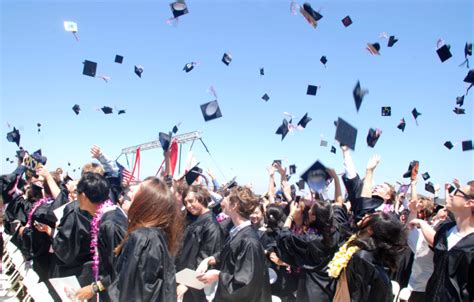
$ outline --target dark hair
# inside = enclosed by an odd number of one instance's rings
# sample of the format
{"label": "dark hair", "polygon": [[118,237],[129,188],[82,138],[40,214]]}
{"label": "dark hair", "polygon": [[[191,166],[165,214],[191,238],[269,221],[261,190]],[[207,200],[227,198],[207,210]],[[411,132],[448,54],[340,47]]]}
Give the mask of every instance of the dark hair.
{"label": "dark hair", "polygon": [[96,173],[90,172],[85,172],[82,176],[78,183],[77,188],[77,193],[79,194],[84,193],[87,198],[93,203],[97,204],[102,202],[108,199],[109,195],[109,188],[107,180],[101,175]]}
{"label": "dark hair", "polygon": [[[398,257],[406,248],[406,230],[401,222],[395,216],[381,212],[376,212],[368,217],[366,222],[362,226],[358,233],[360,235],[349,245],[358,247],[362,249],[373,252],[375,260],[381,264],[390,268],[392,272],[396,270]],[[360,236],[368,231],[372,232],[370,236]]]}
{"label": "dark hair", "polygon": [[155,177],[151,177],[144,181],[134,196],[132,203],[128,212],[129,223],[127,233],[121,244],[117,247],[116,252],[118,254],[129,237],[129,234],[140,228],[147,227],[160,227],[166,234],[166,238],[168,250],[174,256],[179,246],[180,236],[182,228],[182,217],[180,210],[175,201],[174,196],[165,182]]}
{"label": "dark hair", "polygon": [[272,204],[268,206],[267,207],[266,212],[265,212],[267,224],[267,229],[269,229],[272,231],[276,231],[282,228],[283,227],[286,216],[282,208],[276,205]]}
{"label": "dark hair", "polygon": [[[55,172],[50,172],[51,175],[56,184],[59,186],[61,182],[60,175],[58,172],[54,171]],[[51,190],[47,181],[45,180],[43,184],[44,191],[46,196],[51,196],[52,194]]]}
{"label": "dark hair", "polygon": [[310,211],[317,219],[311,223],[311,227],[315,228],[318,233],[322,235],[323,238],[322,243],[328,248],[332,247],[333,243],[333,235],[336,229],[334,223],[334,213],[332,204],[329,202],[316,199]]}
{"label": "dark hair", "polygon": [[[193,192],[195,198],[199,203],[205,207],[207,207],[211,200],[211,197],[208,191],[203,187],[199,185],[195,185],[188,188],[186,195]],[[186,203],[185,199],[184,198],[183,201],[185,205]]]}
{"label": "dark hair", "polygon": [[237,204],[237,214],[246,219],[249,219],[251,214],[252,214],[259,203],[259,199],[249,188],[241,186],[237,186],[231,190],[229,197],[229,203],[235,205],[233,204]]}

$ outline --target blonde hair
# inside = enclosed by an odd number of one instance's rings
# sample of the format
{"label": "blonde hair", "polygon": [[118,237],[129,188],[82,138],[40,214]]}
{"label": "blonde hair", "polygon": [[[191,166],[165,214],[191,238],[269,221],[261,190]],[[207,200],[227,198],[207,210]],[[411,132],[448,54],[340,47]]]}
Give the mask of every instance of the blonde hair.
{"label": "blonde hair", "polygon": [[103,166],[99,164],[91,162],[86,164],[85,164],[82,169],[81,175],[83,175],[87,172],[90,172],[99,174],[103,176],[105,172]]}

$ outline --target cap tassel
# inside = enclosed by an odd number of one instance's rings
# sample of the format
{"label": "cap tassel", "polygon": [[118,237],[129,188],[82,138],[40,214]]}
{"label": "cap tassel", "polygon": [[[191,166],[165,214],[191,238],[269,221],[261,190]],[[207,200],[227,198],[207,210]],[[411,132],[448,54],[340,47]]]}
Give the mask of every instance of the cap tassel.
{"label": "cap tassel", "polygon": [[79,42],[79,39],[77,34],[75,33],[77,32],[72,32],[77,42]]}
{"label": "cap tassel", "polygon": [[466,59],[458,66],[461,67],[464,65],[466,65],[467,69],[471,68],[470,67],[469,62],[469,60],[466,56]]}

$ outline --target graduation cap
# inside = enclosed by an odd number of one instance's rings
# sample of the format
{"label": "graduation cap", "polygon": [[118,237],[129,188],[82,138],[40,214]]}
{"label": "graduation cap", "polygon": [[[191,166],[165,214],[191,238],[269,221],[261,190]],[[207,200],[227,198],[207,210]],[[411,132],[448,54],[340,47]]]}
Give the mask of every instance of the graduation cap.
{"label": "graduation cap", "polygon": [[38,150],[32,153],[30,157],[32,157],[34,160],[43,165],[46,165],[47,161],[47,157],[42,155],[42,153],[41,149],[38,149]]}
{"label": "graduation cap", "polygon": [[195,62],[191,62],[186,64],[185,65],[183,68],[183,72],[184,70],[187,74],[188,73],[192,70],[195,68],[193,67],[197,64]]}
{"label": "graduation cap", "polygon": [[224,53],[223,58],[222,56],[222,61],[225,65],[229,66],[228,65],[231,63],[232,59],[231,55],[228,53]]}
{"label": "graduation cap", "polygon": [[126,112],[127,111],[123,109],[118,111],[118,115],[125,114]]}
{"label": "graduation cap", "polygon": [[264,73],[264,68],[260,68],[260,75],[262,75],[263,77]]}
{"label": "graduation cap", "polygon": [[192,185],[195,181],[202,173],[203,172],[202,169],[197,166],[199,163],[195,166],[185,174],[185,178],[186,182],[188,185]]}
{"label": "graduation cap", "polygon": [[6,159],[7,162],[10,160],[8,156]]}
{"label": "graduation cap", "polygon": [[77,104],[75,104],[72,108],[72,110],[76,113],[74,114],[79,115],[80,110],[81,110],[79,105]]}
{"label": "graduation cap", "polygon": [[433,194],[435,194],[436,191],[435,188],[434,184],[432,182],[428,182],[426,183],[425,184],[425,190]]}
{"label": "graduation cap", "polygon": [[113,62],[121,64],[123,63],[123,56],[117,55],[115,57],[115,61]]}
{"label": "graduation cap", "polygon": [[134,70],[134,71],[137,76],[141,78],[141,76],[144,70],[143,66],[139,65],[135,65]]}
{"label": "graduation cap", "polygon": [[444,146],[450,150],[454,147],[454,146],[451,141],[446,141],[444,144]]}
{"label": "graduation cap", "polygon": [[102,110],[104,114],[109,114],[113,113],[113,109],[111,107],[105,106],[100,109]]}
{"label": "graduation cap", "polygon": [[378,140],[382,132],[380,129],[376,129],[370,128],[367,137],[367,143],[369,147],[374,148],[374,147]]}
{"label": "graduation cap", "polygon": [[92,62],[92,61],[85,60],[83,63],[83,75],[92,76],[90,77],[95,77],[96,74],[97,64],[96,62]]}
{"label": "graduation cap", "polygon": [[384,116],[391,116],[391,107],[389,106],[385,106],[381,108],[381,115]]}
{"label": "graduation cap", "polygon": [[413,180],[415,180],[417,176],[419,167],[419,161],[418,161],[415,160],[410,162],[407,172],[406,171],[403,175],[403,178],[410,178]]}
{"label": "graduation cap", "polygon": [[345,27],[347,27],[351,25],[352,23],[352,21],[349,15],[345,17],[341,20],[341,21]]}
{"label": "graduation cap", "polygon": [[215,100],[210,102],[203,104],[200,106],[204,119],[206,122],[214,119],[222,117],[222,115],[217,100]]}
{"label": "graduation cap", "polygon": [[161,132],[159,132],[159,140],[160,144],[165,152],[168,151],[171,143],[171,134],[172,133],[168,134]]}
{"label": "graduation cap", "polygon": [[72,163],[68,162],[68,166],[71,166],[71,164]]}
{"label": "graduation cap", "polygon": [[422,114],[416,110],[418,109],[414,108],[412,111],[412,114],[415,120],[418,119],[416,118]]}
{"label": "graduation cap", "polygon": [[41,123],[37,123],[37,129],[38,127],[37,131],[40,132],[41,132],[41,128],[39,127],[41,127]]}
{"label": "graduation cap", "polygon": [[454,113],[459,115],[461,114],[465,114],[465,109],[459,107],[455,107],[453,111]]}
{"label": "graduation cap", "polygon": [[289,171],[290,175],[292,175],[296,173],[296,165],[290,165],[289,167]]}
{"label": "graduation cap", "polygon": [[356,141],[357,137],[357,129],[355,128],[344,120],[340,118],[338,118],[335,138],[340,144],[345,145],[349,148],[353,150],[355,150]]}
{"label": "graduation cap", "polygon": [[319,21],[323,16],[318,12],[314,11],[309,3],[304,3],[300,10],[301,13],[310,24],[315,28],[317,27],[317,21]]}
{"label": "graduation cap", "polygon": [[368,92],[368,90],[366,89],[362,89],[360,85],[360,81],[359,80],[353,90],[353,95],[357,111],[358,112],[360,108],[362,101],[364,97]]}
{"label": "graduation cap", "polygon": [[337,150],[335,146],[331,146],[331,148],[330,152],[336,154]]}
{"label": "graduation cap", "polygon": [[317,92],[318,86],[310,85],[308,85],[306,94],[308,95],[312,95],[315,96]]}
{"label": "graduation cap", "polygon": [[299,126],[303,128],[306,128],[306,125],[313,119],[307,115],[309,114],[307,113],[305,113],[305,114],[298,123],[298,127]]}
{"label": "graduation cap", "polygon": [[390,47],[391,47],[399,40],[395,38],[396,37],[392,35],[392,36],[389,37],[389,40],[387,46]]}
{"label": "graduation cap", "polygon": [[281,141],[285,138],[289,131],[288,125],[288,121],[285,119],[283,119],[282,123],[277,129],[275,134],[278,134],[282,136],[281,139]]}
{"label": "graduation cap", "polygon": [[181,16],[189,13],[186,3],[185,4],[184,0],[179,0],[177,1],[170,4],[170,5],[173,15],[174,18],[177,18]]}
{"label": "graduation cap", "polygon": [[13,131],[7,133],[7,140],[10,142],[15,142],[17,145],[18,147],[20,144],[20,140],[21,136],[19,130],[14,127]]}
{"label": "graduation cap", "polygon": [[263,100],[267,102],[270,98],[266,92],[262,97]]}
{"label": "graduation cap", "polygon": [[313,191],[318,192],[322,191],[326,185],[326,181],[331,178],[327,172],[325,166],[318,160],[310,166],[301,176],[301,179],[303,179]]}
{"label": "graduation cap", "polygon": [[467,58],[468,56],[472,56],[472,43],[470,43],[466,42],[464,50],[465,57]]}
{"label": "graduation cap", "polygon": [[397,127],[399,129],[403,131],[401,132],[404,132],[406,125],[406,123],[403,117],[400,121],[400,122]]}
{"label": "graduation cap", "polygon": [[321,138],[320,145],[320,146],[327,147],[328,143],[326,140],[322,139]]}
{"label": "graduation cap", "polygon": [[463,141],[462,144],[462,151],[468,151],[473,150],[473,147],[472,140],[467,140],[469,141]]}
{"label": "graduation cap", "polygon": [[424,181],[428,180],[430,177],[429,173],[427,172],[426,172],[422,174],[422,177]]}
{"label": "graduation cap", "polygon": [[322,56],[320,59],[320,61],[326,68],[326,64],[328,60],[327,60],[326,56]]}
{"label": "graduation cap", "polygon": [[437,49],[437,53],[441,61],[441,62],[445,62],[447,60],[452,57],[452,55],[450,51],[450,46],[445,44],[439,48]]}
{"label": "graduation cap", "polygon": [[367,43],[367,45],[366,49],[373,55],[380,55],[379,50],[380,52],[380,44],[378,43]]}
{"label": "graduation cap", "polygon": [[303,180],[299,180],[296,184],[299,190],[304,190],[305,188],[305,180],[301,179]]}
{"label": "graduation cap", "polygon": [[464,102],[464,95],[457,97],[456,98],[456,104],[460,106],[460,107],[463,106]]}
{"label": "graduation cap", "polygon": [[172,133],[175,134],[178,132],[178,128],[176,124],[174,127],[173,125]]}
{"label": "graduation cap", "polygon": [[474,84],[474,69],[472,69],[468,71],[468,73],[464,79],[464,82],[472,84]]}

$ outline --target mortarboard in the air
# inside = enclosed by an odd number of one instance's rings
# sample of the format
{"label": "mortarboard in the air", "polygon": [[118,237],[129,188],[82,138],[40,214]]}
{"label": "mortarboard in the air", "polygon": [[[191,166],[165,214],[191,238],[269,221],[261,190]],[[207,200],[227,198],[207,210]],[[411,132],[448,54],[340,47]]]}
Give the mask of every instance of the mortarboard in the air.
{"label": "mortarboard in the air", "polygon": [[301,176],[301,179],[303,179],[313,191],[320,192],[325,186],[327,180],[331,178],[327,172],[325,166],[318,160],[310,166]]}
{"label": "mortarboard in the air", "polygon": [[310,95],[311,95],[315,96],[317,92],[318,86],[310,85],[308,85],[307,89],[307,93],[305,94]]}
{"label": "mortarboard in the air", "polygon": [[473,147],[472,140],[467,140],[469,141],[462,141],[462,151],[468,151],[473,150]]}
{"label": "mortarboard in the air", "polygon": [[335,146],[331,146],[331,148],[330,152],[336,154],[337,150]]}
{"label": "mortarboard in the air", "polygon": [[403,131],[401,132],[404,132],[406,125],[405,119],[403,117],[400,121],[400,122],[397,127],[399,129]]}
{"label": "mortarboard in the air", "polygon": [[289,171],[290,175],[292,175],[296,173],[296,165],[290,165],[289,167]]}
{"label": "mortarboard in the air", "polygon": [[306,125],[313,119],[307,115],[309,114],[307,113],[305,113],[305,114],[298,123],[297,125],[303,128],[306,128]]}
{"label": "mortarboard in the air", "polygon": [[90,77],[95,77],[96,74],[97,64],[96,62],[92,62],[92,61],[85,60],[83,63],[83,75],[92,76]]}
{"label": "mortarboard in the air", "polygon": [[37,161],[37,162],[43,164],[41,165],[46,165],[47,161],[47,157],[42,155],[42,151],[43,150],[39,149],[37,150],[31,154],[31,157]]}
{"label": "mortarboard in the air", "polygon": [[264,73],[264,68],[260,68],[260,75],[262,75],[263,77]]}
{"label": "mortarboard in the air", "polygon": [[326,140],[322,139],[321,138],[320,145],[320,146],[327,147],[328,146],[328,142]]}
{"label": "mortarboard in the air", "polygon": [[403,175],[403,178],[411,178],[412,180],[416,179],[416,177],[418,173],[419,165],[419,161],[418,161],[415,160],[410,162],[407,172],[406,171]]}
{"label": "mortarboard in the air", "polygon": [[176,124],[175,127],[174,125],[172,130],[173,134],[176,134],[178,132],[178,128]]}
{"label": "mortarboard in the air", "polygon": [[415,120],[417,125],[418,125],[417,118],[417,117],[421,115],[421,113],[416,110],[418,109],[414,108],[412,111],[412,116],[413,116]]}
{"label": "mortarboard in the air", "polygon": [[185,178],[186,182],[188,185],[192,185],[195,181],[202,173],[203,172],[201,168],[200,169],[197,165],[195,166],[185,174]]}
{"label": "mortarboard in the air", "polygon": [[223,58],[222,56],[222,61],[225,65],[229,66],[228,65],[231,63],[232,59],[231,55],[228,53],[224,53]]}
{"label": "mortarboard in the air", "polygon": [[345,17],[341,20],[341,21],[345,27],[347,27],[351,25],[352,23],[352,21],[349,15]]}
{"label": "mortarboard in the air", "polygon": [[282,141],[285,138],[289,131],[288,122],[286,119],[283,119],[282,123],[278,128],[275,133],[282,136],[281,139]]}
{"label": "mortarboard in the air", "polygon": [[370,128],[367,137],[367,143],[369,147],[374,148],[374,147],[378,140],[382,132],[380,129],[376,129]]}
{"label": "mortarboard in the air", "polygon": [[446,141],[444,144],[444,146],[450,150],[454,147],[454,146],[451,141]]}
{"label": "mortarboard in the air", "polygon": [[317,27],[317,21],[319,21],[323,16],[318,12],[313,10],[310,4],[308,3],[304,3],[303,6],[300,7],[300,12],[311,25],[315,28]]}
{"label": "mortarboard in the air", "polygon": [[159,133],[159,140],[160,144],[165,152],[169,149],[171,141],[171,135],[166,133],[160,132]]}
{"label": "mortarboard in the air", "polygon": [[113,108],[106,106],[102,107],[101,110],[102,110],[104,114],[109,114],[113,113]]}
{"label": "mortarboard in the air", "polygon": [[357,129],[355,128],[344,120],[340,118],[338,118],[336,131],[335,138],[340,144],[345,145],[349,148],[353,150],[355,150],[356,141],[357,137]]}
{"label": "mortarboard in the air", "polygon": [[267,102],[270,98],[266,92],[262,97],[263,100]]}
{"label": "mortarboard in the air", "polygon": [[300,180],[296,183],[299,190],[304,190],[305,188],[305,182],[304,180]]}
{"label": "mortarboard in the air", "polygon": [[121,64],[123,63],[123,56],[119,55],[116,55],[115,57],[115,61],[113,62]]}
{"label": "mortarboard in the air", "polygon": [[389,106],[385,106],[381,108],[381,115],[384,116],[391,116],[391,107]]}
{"label": "mortarboard in the air", "polygon": [[7,162],[10,160],[8,156],[6,159]]}
{"label": "mortarboard in the air", "polygon": [[141,78],[141,76],[144,70],[143,66],[139,65],[135,65],[134,70],[135,74]]}
{"label": "mortarboard in the air", "polygon": [[200,106],[204,119],[206,122],[214,119],[222,117],[222,115],[217,100],[215,100],[210,102],[203,104]]}
{"label": "mortarboard in the air", "polygon": [[474,69],[472,69],[468,71],[468,73],[464,79],[464,82],[472,84],[474,84]]}
{"label": "mortarboard in the air", "polygon": [[460,106],[461,107],[463,106],[464,102],[464,95],[456,97],[456,104]]}
{"label": "mortarboard in the air", "polygon": [[41,123],[37,123],[37,129],[38,127],[37,131],[40,132],[41,132]]}
{"label": "mortarboard in the air", "polygon": [[118,111],[118,115],[125,114],[126,112],[127,111],[123,109]]}
{"label": "mortarboard in the air", "polygon": [[170,5],[173,15],[174,18],[177,18],[188,13],[189,13],[186,3],[185,4],[184,0],[179,0],[177,1],[170,4]]}
{"label": "mortarboard in the air", "polygon": [[13,131],[7,133],[7,140],[10,142],[15,142],[17,145],[18,147],[20,144],[20,140],[21,136],[19,130],[14,127]]}
{"label": "mortarboard in the air", "polygon": [[435,194],[436,191],[433,183],[432,182],[429,182],[425,183],[425,190],[433,194]]}
{"label": "mortarboard in the air", "polygon": [[326,64],[328,60],[327,60],[326,56],[322,56],[320,59],[320,61],[326,68]]}
{"label": "mortarboard in the air", "polygon": [[466,42],[464,50],[465,57],[467,58],[468,56],[472,56],[472,43],[470,43]]}
{"label": "mortarboard in the air", "polygon": [[74,114],[78,115],[80,111],[81,110],[79,105],[77,104],[75,104],[72,108],[72,110],[76,113]]}
{"label": "mortarboard in the air", "polygon": [[453,111],[454,113],[458,115],[465,114],[465,110],[464,108],[456,107],[455,107]]}
{"label": "mortarboard in the air", "polygon": [[367,43],[367,45],[366,49],[373,55],[380,55],[379,50],[380,52],[380,44],[378,43]]}
{"label": "mortarboard in the air", "polygon": [[426,172],[422,174],[422,177],[424,181],[428,180],[430,177],[429,173],[427,172]]}
{"label": "mortarboard in the air", "polygon": [[445,62],[447,60],[452,57],[452,55],[450,51],[450,46],[445,44],[439,48],[437,49],[437,53],[441,61],[441,62]]}
{"label": "mortarboard in the air", "polygon": [[392,35],[392,36],[389,37],[389,40],[387,46],[390,47],[391,47],[399,40],[395,38],[396,37]]}
{"label": "mortarboard in the air", "polygon": [[364,89],[362,89],[360,85],[360,81],[359,80],[353,90],[353,95],[357,111],[358,112],[360,108],[362,101],[364,97],[368,92],[368,90]]}
{"label": "mortarboard in the air", "polygon": [[186,66],[183,67],[183,71],[185,71],[187,73],[194,69],[194,67],[196,64],[195,62],[191,62],[184,65]]}
{"label": "mortarboard in the air", "polygon": [[71,166],[71,164],[72,163],[68,162],[68,166]]}

